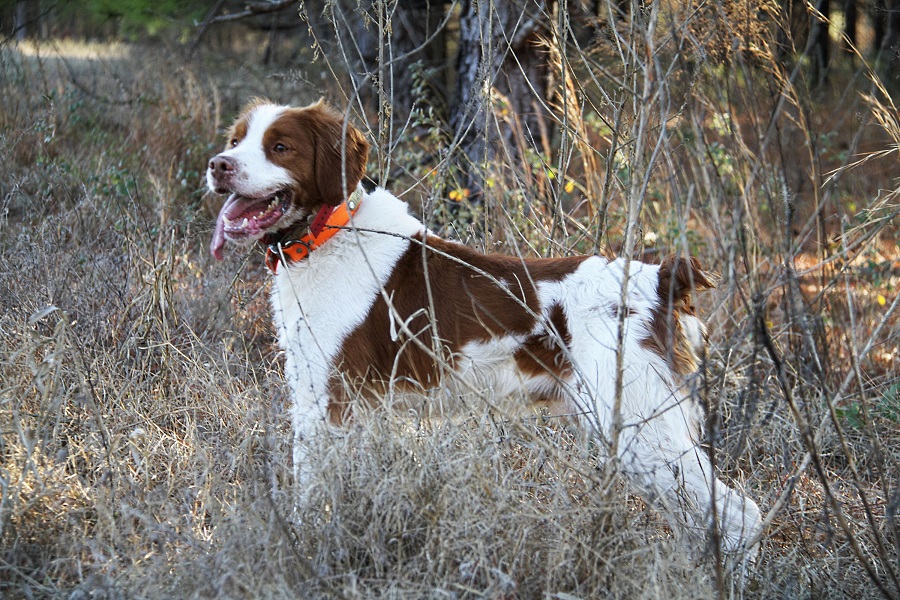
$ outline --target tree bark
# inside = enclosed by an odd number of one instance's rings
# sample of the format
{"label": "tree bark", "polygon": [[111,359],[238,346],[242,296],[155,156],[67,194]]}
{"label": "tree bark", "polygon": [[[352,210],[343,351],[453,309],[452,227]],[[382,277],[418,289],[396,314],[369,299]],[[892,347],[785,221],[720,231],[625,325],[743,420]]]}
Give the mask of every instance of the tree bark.
{"label": "tree bark", "polygon": [[882,48],[885,36],[887,21],[887,13],[885,4],[885,0],[873,0],[871,6],[870,18],[872,22],[873,32],[873,46],[874,54],[878,54]]}
{"label": "tree bark", "polygon": [[[378,118],[374,131],[378,147],[385,150],[392,147],[411,123],[410,116],[415,105],[436,102],[431,95],[446,87],[446,67],[444,29],[446,25],[446,6],[439,0],[335,0],[323,19],[307,12],[308,22],[324,52],[337,63],[344,63],[353,82],[351,92],[359,96],[350,98],[351,104],[360,101],[367,111]],[[389,155],[384,155],[377,178],[382,183],[390,171]]]}
{"label": "tree bark", "polygon": [[468,190],[470,202],[480,202],[486,168],[494,163],[502,143],[514,155],[521,154],[525,143],[543,145],[546,138],[543,108],[546,104],[548,68],[536,44],[545,28],[539,19],[546,14],[544,3],[532,0],[484,2],[470,0],[464,4],[460,18],[459,47],[456,84],[450,114],[449,123],[460,152],[456,161],[462,185]]}
{"label": "tree bark", "polygon": [[897,86],[896,79],[898,75],[898,63],[900,63],[900,0],[893,0],[888,4],[887,19],[887,26],[883,42],[881,48],[881,53],[884,65],[883,72],[883,77],[887,83],[895,87]]}
{"label": "tree bark", "polygon": [[802,0],[781,0],[782,13],[784,17],[783,27],[779,28],[777,39],[777,52],[778,60],[783,64],[787,64],[799,48],[800,52],[805,48],[809,33],[809,17],[805,6]]}
{"label": "tree bark", "polygon": [[830,43],[827,19],[830,19],[830,0],[818,0],[816,10],[823,16],[826,21],[824,22],[815,15],[811,16],[812,20],[811,30],[810,34],[812,38],[811,54],[813,61],[814,76],[818,86],[826,83],[830,59],[829,45]]}
{"label": "tree bark", "polygon": [[857,0],[844,0],[844,19],[845,23],[844,32],[846,36],[846,48],[849,52],[853,52],[852,49],[857,47],[857,31],[858,13]]}
{"label": "tree bark", "polygon": [[15,37],[18,42],[22,42],[26,39],[27,35],[26,20],[27,22],[27,2],[23,0],[18,0],[15,5],[14,26]]}

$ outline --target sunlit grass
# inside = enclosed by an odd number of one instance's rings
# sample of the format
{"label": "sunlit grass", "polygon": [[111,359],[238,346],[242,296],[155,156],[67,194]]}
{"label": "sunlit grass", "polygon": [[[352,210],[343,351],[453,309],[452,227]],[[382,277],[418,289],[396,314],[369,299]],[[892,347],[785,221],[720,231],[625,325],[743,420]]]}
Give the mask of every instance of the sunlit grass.
{"label": "sunlit grass", "polygon": [[87,41],[68,38],[57,38],[50,40],[38,42],[28,40],[17,43],[12,47],[23,56],[36,57],[71,59],[117,59],[129,57],[133,46],[123,42],[111,42]]}

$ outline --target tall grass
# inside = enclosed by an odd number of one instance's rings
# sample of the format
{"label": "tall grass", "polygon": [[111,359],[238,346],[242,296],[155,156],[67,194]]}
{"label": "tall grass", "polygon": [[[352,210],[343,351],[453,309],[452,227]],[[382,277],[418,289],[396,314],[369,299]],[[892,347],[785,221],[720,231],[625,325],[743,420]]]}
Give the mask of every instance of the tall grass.
{"label": "tall grass", "polygon": [[[549,147],[538,136],[514,135],[485,168],[482,204],[447,211],[455,180],[456,133],[420,104],[412,115],[384,115],[367,105],[344,72],[351,53],[321,55],[305,73],[256,69],[240,54],[204,53],[187,60],[177,49],[118,45],[111,48],[57,43],[0,50],[0,256],[0,591],[8,597],[584,597],[897,597],[900,412],[895,165],[900,128],[889,90],[863,60],[835,68],[827,85],[813,88],[802,60],[784,60],[773,45],[779,14],[772,10],[764,28],[732,6],[651,3],[646,11],[626,20],[607,5],[601,35],[587,41],[571,36],[571,13],[545,14],[547,59],[556,83],[543,100]],[[256,252],[214,263],[206,251],[217,200],[203,195],[203,170],[233,112],[252,94],[300,104],[324,94],[340,105],[347,100],[377,146],[371,167],[426,220],[481,247],[536,256],[607,249],[646,261],[673,252],[694,254],[722,276],[720,286],[696,299],[711,331],[703,373],[711,415],[708,440],[725,479],[759,501],[768,518],[757,563],[734,575],[713,551],[682,535],[599,464],[596,452],[556,422],[515,418],[476,404],[452,423],[379,412],[315,441],[316,482],[297,506],[291,480],[288,403],[266,305],[267,281]],[[499,131],[521,123],[502,96],[493,94],[488,122]]]}

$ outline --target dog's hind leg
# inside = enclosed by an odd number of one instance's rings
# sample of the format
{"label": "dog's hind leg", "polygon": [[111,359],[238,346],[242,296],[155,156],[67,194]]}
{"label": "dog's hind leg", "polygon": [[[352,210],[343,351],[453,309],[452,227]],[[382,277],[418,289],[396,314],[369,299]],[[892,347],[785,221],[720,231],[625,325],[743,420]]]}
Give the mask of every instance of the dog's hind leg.
{"label": "dog's hind leg", "polygon": [[705,450],[699,447],[690,436],[691,427],[686,426],[694,416],[688,407],[682,409],[683,399],[650,418],[638,419],[629,418],[621,432],[618,445],[618,456],[623,472],[652,498],[673,511],[688,528],[699,532],[712,531],[711,526],[716,522],[721,548],[727,553],[745,553],[752,557],[757,550],[749,547],[759,530],[761,523],[759,508],[754,501],[741,495],[716,477]]}
{"label": "dog's hind leg", "polygon": [[[660,504],[690,531],[706,532],[716,522],[722,549],[728,553],[754,555],[755,549],[749,547],[759,530],[761,522],[759,509],[755,503],[729,487],[715,476],[706,451],[698,446],[699,417],[696,405],[662,375],[665,367],[650,353],[641,356],[643,349],[630,349],[630,364],[644,364],[643,368],[625,368],[620,407],[620,428],[617,441],[612,439],[616,403],[612,384],[615,380],[614,364],[605,348],[599,347],[576,350],[579,355],[595,357],[579,365],[577,381],[573,382],[576,410],[584,427],[608,449],[615,447],[621,472],[637,485],[651,502]],[[607,357],[605,363],[597,357]]]}

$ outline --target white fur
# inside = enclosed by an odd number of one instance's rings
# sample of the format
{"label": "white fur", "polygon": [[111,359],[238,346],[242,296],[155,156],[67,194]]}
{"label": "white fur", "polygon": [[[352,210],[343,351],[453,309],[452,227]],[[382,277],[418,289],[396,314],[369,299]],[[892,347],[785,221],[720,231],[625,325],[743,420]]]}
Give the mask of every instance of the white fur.
{"label": "white fur", "polygon": [[705,325],[697,317],[689,315],[682,315],[680,319],[681,324],[684,335],[688,342],[696,354],[701,355],[704,348],[707,332]]}

